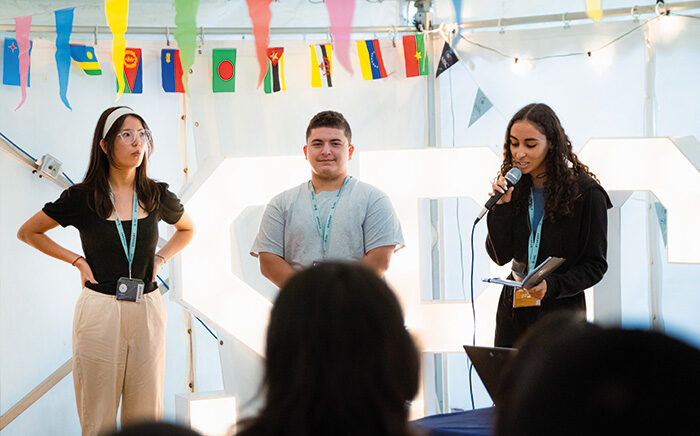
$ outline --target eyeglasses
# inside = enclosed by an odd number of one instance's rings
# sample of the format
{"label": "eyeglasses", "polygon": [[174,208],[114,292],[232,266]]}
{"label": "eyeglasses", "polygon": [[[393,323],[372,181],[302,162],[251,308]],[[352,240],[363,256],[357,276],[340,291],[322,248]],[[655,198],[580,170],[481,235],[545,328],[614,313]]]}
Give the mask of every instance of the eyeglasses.
{"label": "eyeglasses", "polygon": [[122,131],[116,135],[122,139],[126,143],[130,145],[137,141],[142,142],[146,141],[151,142],[151,132],[148,130],[142,130],[136,131],[129,129]]}

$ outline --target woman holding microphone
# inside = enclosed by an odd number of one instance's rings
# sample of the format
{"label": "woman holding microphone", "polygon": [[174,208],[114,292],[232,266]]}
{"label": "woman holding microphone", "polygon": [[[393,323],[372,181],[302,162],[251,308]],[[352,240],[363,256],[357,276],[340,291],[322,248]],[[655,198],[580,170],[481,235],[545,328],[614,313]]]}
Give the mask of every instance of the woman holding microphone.
{"label": "woman holding microphone", "polygon": [[[153,149],[151,134],[144,119],[128,107],[115,107],[103,111],[94,132],[89,166],[83,182],[66,189],[56,201],[46,204],[43,209],[22,225],[18,232],[18,238],[46,254],[69,263],[80,271],[82,291],[76,306],[73,329],[73,372],[77,406],[83,435],[95,435],[115,428],[117,410],[121,401],[121,425],[143,420],[158,420],[162,417],[165,355],[165,328],[167,316],[155,279],[159,268],[191,241],[194,226],[179,200],[168,188],[167,184],[154,181],[147,176],[147,161]],[[60,225],[64,227],[71,225],[79,230],[84,256],[57,245],[45,232]],[[176,231],[167,243],[156,253],[159,220],[174,225]]]}
{"label": "woman holding microphone", "polygon": [[[532,289],[522,289],[504,285],[499,301],[496,320],[495,346],[511,347],[524,332],[546,314],[563,309],[585,311],[585,300],[583,291],[599,282],[607,269],[607,209],[612,207],[608,196],[595,177],[573,152],[571,143],[554,111],[544,103],[526,105],[514,115],[507,127],[504,146],[504,157],[500,173],[490,195],[497,191],[504,194],[487,215],[488,233],[486,248],[492,260],[501,266],[512,261],[512,276],[520,281],[533,269],[550,256],[565,258],[565,262]],[[523,175],[519,183],[507,189],[505,175],[513,167],[518,168]]]}

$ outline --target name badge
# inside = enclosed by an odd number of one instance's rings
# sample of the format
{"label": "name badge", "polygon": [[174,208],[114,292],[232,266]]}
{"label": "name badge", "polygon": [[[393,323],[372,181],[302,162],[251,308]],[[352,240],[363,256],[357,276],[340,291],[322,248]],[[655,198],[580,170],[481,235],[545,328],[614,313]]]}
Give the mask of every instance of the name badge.
{"label": "name badge", "polygon": [[116,295],[116,299],[120,301],[140,302],[142,300],[145,286],[144,282],[139,279],[131,279],[126,277],[122,277],[117,281]]}
{"label": "name badge", "polygon": [[515,289],[513,297],[513,308],[532,307],[540,306],[542,301],[533,297],[523,289]]}

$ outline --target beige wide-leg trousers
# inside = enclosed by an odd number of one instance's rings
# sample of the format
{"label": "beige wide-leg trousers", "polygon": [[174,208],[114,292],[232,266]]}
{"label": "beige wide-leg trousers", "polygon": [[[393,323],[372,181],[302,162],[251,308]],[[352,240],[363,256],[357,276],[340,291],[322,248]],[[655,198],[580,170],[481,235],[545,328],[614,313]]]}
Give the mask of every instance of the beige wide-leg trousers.
{"label": "beige wide-leg trousers", "polygon": [[121,398],[122,403],[121,416],[121,426],[143,420],[162,420],[165,355],[165,331],[167,315],[159,290],[146,294],[140,303],[119,301],[113,296],[103,294],[84,288],[76,306],[73,329],[73,374],[77,407],[83,436],[91,436],[115,429],[117,412]]}

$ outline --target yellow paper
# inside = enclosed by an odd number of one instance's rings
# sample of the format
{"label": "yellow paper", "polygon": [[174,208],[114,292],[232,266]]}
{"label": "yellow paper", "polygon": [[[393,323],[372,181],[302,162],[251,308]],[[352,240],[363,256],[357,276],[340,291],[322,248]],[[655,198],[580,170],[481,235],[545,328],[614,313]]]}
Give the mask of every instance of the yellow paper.
{"label": "yellow paper", "polygon": [[514,292],[513,303],[513,307],[516,308],[527,307],[540,306],[541,301],[531,296],[525,290],[521,289],[516,289]]}
{"label": "yellow paper", "polygon": [[117,80],[117,96],[114,101],[117,101],[125,90],[124,69],[124,63],[126,43],[125,35],[127,27],[129,0],[105,0],[105,11],[108,25],[113,35],[113,49],[112,58]]}
{"label": "yellow paper", "polygon": [[586,5],[587,13],[588,17],[598,22],[602,17],[601,0],[586,0]]}

